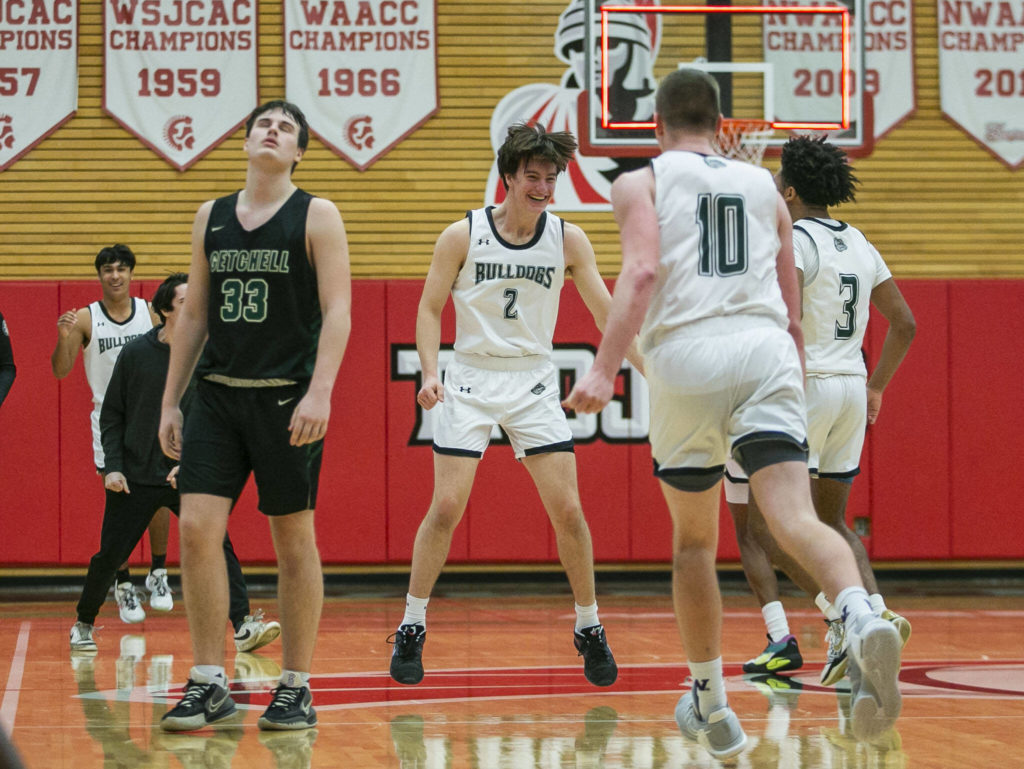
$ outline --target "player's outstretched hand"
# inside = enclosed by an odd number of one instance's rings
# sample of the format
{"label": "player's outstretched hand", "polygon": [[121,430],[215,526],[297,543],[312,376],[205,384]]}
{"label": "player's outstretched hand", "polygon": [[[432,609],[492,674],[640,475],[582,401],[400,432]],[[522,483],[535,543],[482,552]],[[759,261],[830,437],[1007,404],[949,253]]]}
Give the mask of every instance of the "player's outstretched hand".
{"label": "player's outstretched hand", "polygon": [[429,376],[424,379],[423,384],[417,395],[417,403],[427,411],[434,407],[437,403],[444,401],[444,388],[437,376]]}
{"label": "player's outstretched hand", "polygon": [[329,397],[318,396],[309,390],[300,400],[293,413],[289,426],[291,434],[289,444],[295,446],[300,446],[312,443],[325,437],[330,414],[330,401]]}
{"label": "player's outstretched hand", "polygon": [[562,402],[562,406],[580,413],[598,413],[608,404],[614,394],[614,381],[610,378],[604,376],[591,369],[575,385],[567,398]]}
{"label": "player's outstretched hand", "polygon": [[130,494],[130,490],[125,476],[121,473],[117,471],[113,471],[104,475],[104,482],[105,488],[114,492],[122,492],[126,494]]}
{"label": "player's outstretched hand", "polygon": [[180,408],[164,408],[162,412],[159,433],[159,441],[164,454],[176,460],[180,460],[183,418]]}

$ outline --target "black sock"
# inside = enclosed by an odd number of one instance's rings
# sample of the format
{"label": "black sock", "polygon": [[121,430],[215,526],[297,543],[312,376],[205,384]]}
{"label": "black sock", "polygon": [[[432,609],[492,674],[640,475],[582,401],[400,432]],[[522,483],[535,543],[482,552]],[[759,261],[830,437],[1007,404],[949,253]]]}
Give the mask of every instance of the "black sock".
{"label": "black sock", "polygon": [[130,581],[130,573],[129,569],[125,568],[123,569],[119,569],[116,574],[116,584],[120,584]]}
{"label": "black sock", "polygon": [[152,562],[150,571],[152,572],[158,569],[162,569],[166,568],[166,554],[160,555],[152,554]]}

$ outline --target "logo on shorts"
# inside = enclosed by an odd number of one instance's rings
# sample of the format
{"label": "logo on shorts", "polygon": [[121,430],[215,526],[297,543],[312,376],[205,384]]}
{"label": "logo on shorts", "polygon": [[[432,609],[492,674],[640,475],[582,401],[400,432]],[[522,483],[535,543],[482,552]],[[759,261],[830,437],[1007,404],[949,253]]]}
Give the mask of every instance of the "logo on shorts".
{"label": "logo on shorts", "polygon": [[531,392],[536,395],[540,395],[546,388],[545,384],[538,382],[532,389],[531,387]]}

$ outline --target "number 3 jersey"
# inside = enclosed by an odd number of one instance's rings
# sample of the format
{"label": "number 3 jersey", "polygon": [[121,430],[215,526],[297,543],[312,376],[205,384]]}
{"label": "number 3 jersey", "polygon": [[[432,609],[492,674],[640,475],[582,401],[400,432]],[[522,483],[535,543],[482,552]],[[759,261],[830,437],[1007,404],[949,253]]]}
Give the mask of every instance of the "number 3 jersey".
{"label": "number 3 jersey", "polygon": [[240,381],[228,383],[251,384],[256,380],[307,382],[312,374],[321,324],[321,314],[315,273],[306,249],[306,224],[311,195],[298,188],[268,221],[253,230],[244,230],[236,214],[239,192],[214,201],[205,233],[205,251],[209,264],[208,339],[197,368],[197,376]]}
{"label": "number 3 jersey", "polygon": [[771,175],[766,169],[718,156],[685,151],[666,151],[651,161],[655,182],[655,207],[659,225],[660,253],[655,292],[641,332],[643,351],[649,351],[660,339],[685,325],[708,318],[738,315],[762,316],[785,329],[788,325],[786,309],[777,280],[776,263],[779,246],[776,217],[778,194]]}
{"label": "number 3 jersey", "polygon": [[868,320],[872,289],[892,276],[878,252],[857,229],[845,223],[830,219],[805,218],[794,223],[794,255],[796,267],[804,272],[802,329],[804,334],[807,375],[867,374],[861,350]]}
{"label": "number 3 jersey", "polygon": [[564,222],[547,211],[540,215],[534,235],[529,242],[519,245],[510,244],[499,235],[492,219],[493,206],[467,212],[470,230],[467,256],[451,291],[456,312],[456,353],[508,358],[536,355],[550,356],[565,268],[563,245]]}

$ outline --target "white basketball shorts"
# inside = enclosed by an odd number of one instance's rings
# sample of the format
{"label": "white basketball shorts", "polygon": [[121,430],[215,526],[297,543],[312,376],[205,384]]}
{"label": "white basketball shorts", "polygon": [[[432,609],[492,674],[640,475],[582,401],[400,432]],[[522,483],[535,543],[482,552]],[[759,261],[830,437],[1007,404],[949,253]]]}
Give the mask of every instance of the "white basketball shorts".
{"label": "white basketball shorts", "polygon": [[756,437],[775,437],[802,445],[806,438],[805,404],[800,361],[791,336],[769,320],[755,316],[732,316],[695,322],[661,340],[644,357],[651,398],[651,420],[650,439],[653,457],[660,470],[682,468],[698,470],[723,467],[735,444]]}
{"label": "white basketball shorts", "polygon": [[[439,453],[480,458],[488,446],[493,426],[498,424],[508,436],[517,458],[555,451],[573,451],[573,437],[562,407],[556,369],[549,359],[537,357],[524,363],[519,359],[487,361],[488,369],[467,363],[464,356],[457,356],[446,369],[444,383],[445,401],[434,407],[441,410],[435,421],[434,451]],[[514,369],[516,365],[527,365],[521,370]]]}
{"label": "white basketball shorts", "polygon": [[809,467],[812,474],[820,478],[851,479],[859,473],[859,464],[866,430],[866,380],[864,376],[848,375],[808,376],[806,385],[809,455]]}

